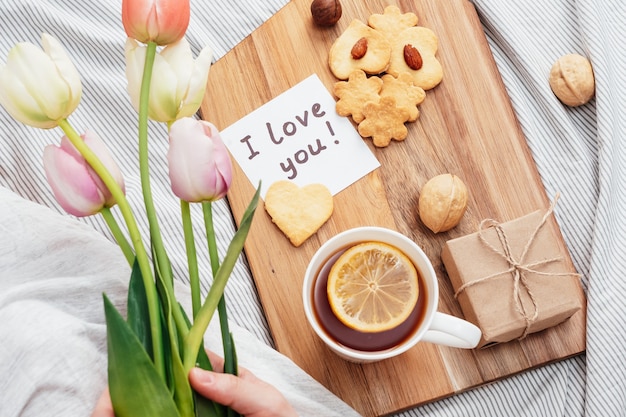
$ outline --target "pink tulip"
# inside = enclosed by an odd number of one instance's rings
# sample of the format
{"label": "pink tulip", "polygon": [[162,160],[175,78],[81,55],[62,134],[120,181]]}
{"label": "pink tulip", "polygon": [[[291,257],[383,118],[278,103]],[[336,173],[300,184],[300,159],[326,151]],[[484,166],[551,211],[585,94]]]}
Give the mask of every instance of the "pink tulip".
{"label": "pink tulip", "polygon": [[143,43],[154,42],[160,45],[166,45],[180,40],[184,35],[187,29],[190,18],[190,0],[122,0],[122,22],[127,35],[131,38],[135,39]]}
{"label": "pink tulip", "polygon": [[[45,148],[43,156],[44,167],[47,179],[58,202],[67,213],[80,217],[92,215],[101,211],[103,207],[111,207],[116,203],[110,192],[98,175],[89,165],[83,157],[65,135],[61,140],[60,146],[50,145]],[[123,191],[125,190],[124,181],[120,170],[101,139],[95,132],[87,131],[81,137],[85,143],[98,157],[102,163],[109,171]]]}
{"label": "pink tulip", "polygon": [[220,136],[219,132],[215,126],[208,122],[186,117],[178,120],[171,125],[169,136],[170,144],[168,153],[169,173],[172,189],[175,195],[187,202],[215,201],[225,196],[230,186],[232,178],[232,163],[227,149]]}

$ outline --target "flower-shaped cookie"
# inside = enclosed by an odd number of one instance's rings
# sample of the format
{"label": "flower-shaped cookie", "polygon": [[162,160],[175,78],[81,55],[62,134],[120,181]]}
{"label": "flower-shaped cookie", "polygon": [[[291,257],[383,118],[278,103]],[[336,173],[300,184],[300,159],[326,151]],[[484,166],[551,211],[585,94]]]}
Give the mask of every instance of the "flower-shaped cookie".
{"label": "flower-shaped cookie", "polygon": [[[347,79],[354,70],[359,69],[368,74],[378,74],[384,71],[388,67],[391,52],[391,48],[387,39],[382,33],[373,29],[357,19],[354,19],[346,29],[334,42],[329,52],[329,66],[333,74],[339,79],[343,80]],[[357,47],[357,41],[360,45]]]}
{"label": "flower-shaped cookie", "polygon": [[361,136],[366,137],[372,137],[373,143],[376,147],[383,147],[388,146],[392,139],[400,141],[404,140],[408,134],[408,130],[404,123],[409,119],[409,110],[403,107],[397,107],[395,98],[390,96],[382,97],[378,102],[369,102],[364,105],[363,112],[365,118],[358,126],[358,131]]}
{"label": "flower-shaped cookie", "polygon": [[385,8],[383,14],[371,14],[368,20],[368,25],[384,34],[391,43],[400,32],[407,28],[416,26],[418,22],[418,16],[411,12],[403,13],[396,5],[390,5]]}
{"label": "flower-shaped cookie", "polygon": [[380,98],[379,93],[382,89],[383,83],[382,79],[378,77],[368,77],[363,70],[354,70],[349,76],[348,81],[340,81],[334,84],[334,93],[339,99],[336,104],[336,112],[342,116],[351,116],[356,123],[360,123],[364,118],[363,111],[363,107],[366,102],[372,101],[377,102]]}
{"label": "flower-shaped cookie", "polygon": [[[329,57],[329,65],[332,73],[341,80],[349,80],[335,83],[334,93],[337,98],[336,111],[340,116],[352,116],[353,121],[358,124],[358,132],[363,138],[372,137],[374,146],[381,147],[388,146],[392,139],[399,141],[404,140],[408,133],[405,123],[417,121],[420,114],[418,107],[426,98],[425,90],[432,89],[440,83],[443,77],[443,71],[441,65],[435,56],[438,48],[438,38],[432,30],[417,26],[418,18],[416,14],[410,12],[404,13],[396,6],[386,6],[383,14],[372,14],[368,19],[368,26],[358,20],[354,20],[332,45]],[[383,68],[382,55],[387,54],[387,47],[389,52],[389,60]],[[374,48],[383,48],[382,54]],[[371,66],[372,61],[376,61],[377,66]]]}
{"label": "flower-shaped cookie", "polygon": [[412,122],[417,120],[419,116],[418,106],[425,100],[426,94],[424,90],[414,84],[412,75],[408,72],[404,72],[399,74],[397,78],[390,74],[382,75],[383,85],[380,93],[380,97],[391,96],[395,98],[397,107],[403,107],[409,110],[409,117],[408,121]]}

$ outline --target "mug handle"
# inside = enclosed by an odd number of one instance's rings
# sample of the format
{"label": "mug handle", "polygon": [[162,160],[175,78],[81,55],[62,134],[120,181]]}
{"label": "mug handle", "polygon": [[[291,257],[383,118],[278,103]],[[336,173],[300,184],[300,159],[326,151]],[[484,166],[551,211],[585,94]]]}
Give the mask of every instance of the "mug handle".
{"label": "mug handle", "polygon": [[467,321],[454,316],[439,312],[436,312],[429,328],[424,334],[421,341],[458,348],[472,349],[476,347],[481,339],[482,333],[478,327]]}

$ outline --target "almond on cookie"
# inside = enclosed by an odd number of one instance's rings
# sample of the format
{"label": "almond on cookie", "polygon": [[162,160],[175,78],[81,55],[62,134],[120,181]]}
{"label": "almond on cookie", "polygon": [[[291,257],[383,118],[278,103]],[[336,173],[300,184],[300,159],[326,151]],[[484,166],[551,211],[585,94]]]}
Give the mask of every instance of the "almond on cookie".
{"label": "almond on cookie", "polygon": [[[392,45],[392,50],[389,67],[388,66],[387,73],[397,76],[403,72],[409,72],[413,78],[414,84],[425,90],[432,89],[440,83],[443,77],[443,70],[441,64],[435,56],[438,48],[438,38],[432,30],[424,27],[411,27],[404,30],[397,35]],[[414,69],[412,64],[405,53],[405,48],[408,44],[419,53],[421,64],[418,69]]]}

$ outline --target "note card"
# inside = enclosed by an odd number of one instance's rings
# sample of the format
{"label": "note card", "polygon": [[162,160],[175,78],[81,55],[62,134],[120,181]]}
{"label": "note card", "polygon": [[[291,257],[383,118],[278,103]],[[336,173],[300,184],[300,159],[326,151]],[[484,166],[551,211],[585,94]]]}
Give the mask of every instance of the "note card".
{"label": "note card", "polygon": [[313,183],[323,183],[334,195],[381,165],[351,123],[348,118],[340,116],[335,112],[335,101],[318,77],[314,74],[307,78],[222,131],[221,136],[229,150],[255,188],[262,181],[261,197],[265,198],[265,191],[273,183],[279,180],[290,180],[300,187]]}

